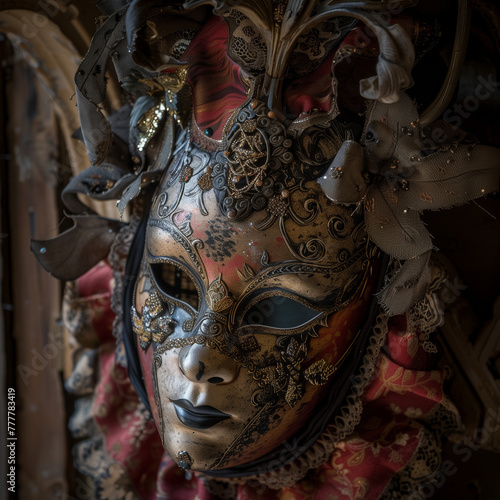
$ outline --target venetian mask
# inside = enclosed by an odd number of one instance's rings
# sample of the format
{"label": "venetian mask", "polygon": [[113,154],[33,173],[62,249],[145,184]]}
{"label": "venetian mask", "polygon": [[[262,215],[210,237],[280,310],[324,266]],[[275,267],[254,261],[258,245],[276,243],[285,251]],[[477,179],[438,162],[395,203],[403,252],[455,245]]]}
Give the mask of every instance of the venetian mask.
{"label": "venetian mask", "polygon": [[150,380],[148,395],[165,448],[181,465],[199,470],[209,470],[240,465],[265,455],[294,434],[311,418],[357,339],[372,288],[365,289],[373,270],[363,222],[351,213],[353,208],[336,206],[325,197],[315,180],[286,186],[287,198],[279,193],[281,170],[274,183],[265,180],[273,194],[264,210],[255,210],[242,220],[231,219],[221,213],[216,189],[205,182],[207,170],[217,170],[216,156],[200,149],[185,135],[179,151],[158,188],[147,225],[145,253],[135,291],[136,295],[132,315],[144,377]]}
{"label": "venetian mask", "polygon": [[[305,455],[331,425],[330,443],[340,441],[355,428],[362,410],[361,396],[386,333],[374,319],[383,271],[374,243],[394,260],[379,298],[384,315],[402,314],[422,298],[431,278],[428,266],[432,242],[419,218],[420,210],[450,207],[491,191],[498,182],[492,150],[457,141],[435,149],[423,148],[424,128],[443,103],[420,119],[411,99],[400,92],[410,87],[416,47],[420,58],[438,38],[437,30],[399,14],[416,1],[381,1],[193,0],[185,3],[132,1],[106,18],[75,78],[82,133],[93,166],[72,180],[62,195],[76,225],[55,240],[34,242],[33,248],[46,268],[62,279],[75,279],[109,253],[110,245],[135,233],[124,277],[124,342],[131,381],[152,413],[166,451],[182,467],[221,477],[260,475],[303,459],[309,468],[324,463]],[[123,233],[119,221],[97,217],[76,196],[83,193],[100,200],[118,199],[121,213],[130,200],[143,217],[138,230],[132,221]],[[112,58],[124,93],[131,103],[107,121],[100,106],[106,95],[105,67]],[[294,484],[293,473],[280,484]],[[482,171],[471,177],[471,165]]]}
{"label": "venetian mask", "polygon": [[[375,254],[367,239],[362,213],[353,205],[338,205],[326,196],[317,179],[324,176],[351,130],[330,119],[336,116],[330,72],[335,42],[353,26],[353,19],[339,18],[328,27],[334,35],[317,40],[321,55],[308,57],[305,48],[291,64],[288,82],[268,100],[263,89],[267,85],[257,63],[265,66],[266,56],[256,28],[242,13],[231,12],[229,22],[215,15],[208,19],[181,57],[181,67],[165,74],[165,81],[187,82],[193,97],[193,117],[177,140],[173,157],[154,195],[147,223],[144,254],[137,281],[131,317],[148,397],[166,451],[183,468],[205,471],[225,470],[257,463],[305,429],[304,443],[318,437],[318,427],[309,429],[307,423],[319,413],[324,424],[335,409],[345,381],[341,374],[359,349],[361,333],[373,292]],[[366,190],[366,180],[358,174],[352,187],[359,194]],[[244,50],[228,44],[231,21],[233,42],[239,38]],[[299,62],[305,56],[310,68],[301,73]],[[341,177],[341,167],[332,175]]]}
{"label": "venetian mask", "polygon": [[[156,3],[137,0],[104,21],[92,44],[107,46],[84,61],[75,79],[83,136],[93,165],[82,179],[76,177],[65,191],[65,203],[76,213],[83,208],[75,193],[87,190],[100,199],[119,199],[120,211],[134,198],[141,198],[146,209],[131,252],[140,259],[129,257],[125,280],[133,276],[133,286],[125,286],[125,343],[132,382],[150,408],[166,451],[181,467],[226,476],[257,474],[279,468],[305,452],[340,413],[369,342],[381,268],[376,249],[367,238],[362,201],[374,174],[365,168],[361,143],[364,98],[394,103],[400,90],[410,86],[414,53],[411,39],[400,24],[390,24],[373,11],[387,9],[387,2],[382,2],[311,2],[262,1],[218,2]],[[113,58],[123,90],[133,105],[125,117],[119,114],[110,125],[97,106],[105,96],[104,64]],[[105,235],[111,242],[119,224],[87,216],[74,231],[95,247]],[[68,273],[58,273],[68,280],[101,254],[80,252],[65,260]],[[130,121],[129,135],[120,142],[117,130],[123,121]],[[359,45],[355,37],[368,31],[375,35]]]}

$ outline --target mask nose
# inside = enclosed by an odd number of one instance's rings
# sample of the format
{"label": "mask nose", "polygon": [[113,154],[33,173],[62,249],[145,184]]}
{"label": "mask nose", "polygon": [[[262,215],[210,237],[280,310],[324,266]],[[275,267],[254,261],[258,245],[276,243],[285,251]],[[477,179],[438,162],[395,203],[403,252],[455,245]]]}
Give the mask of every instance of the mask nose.
{"label": "mask nose", "polygon": [[194,344],[195,345],[182,347],[179,354],[179,366],[183,374],[193,383],[226,384],[232,382],[237,378],[239,370],[239,366],[235,360],[228,358],[216,349],[210,349],[202,345]]}

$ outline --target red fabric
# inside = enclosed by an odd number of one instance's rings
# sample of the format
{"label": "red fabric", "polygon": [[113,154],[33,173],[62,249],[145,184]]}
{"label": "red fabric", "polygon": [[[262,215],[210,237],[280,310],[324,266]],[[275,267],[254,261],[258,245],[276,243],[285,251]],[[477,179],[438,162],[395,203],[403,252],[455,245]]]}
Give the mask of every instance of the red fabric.
{"label": "red fabric", "polygon": [[90,314],[91,324],[101,343],[115,342],[112,334],[114,315],[111,310],[111,293],[113,273],[110,267],[104,263],[100,263],[91,269],[77,280],[77,292],[80,297],[85,298]]}
{"label": "red fabric", "polygon": [[155,486],[155,479],[164,451],[153,421],[146,421],[139,411],[140,401],[128,377],[126,368],[116,363],[115,348],[115,339],[112,334],[113,321],[115,316],[111,309],[111,291],[113,284],[113,272],[107,264],[101,263],[77,280],[78,293],[85,298],[92,312],[92,325],[100,340],[99,355],[99,381],[95,390],[95,399],[93,405],[93,413],[94,419],[105,439],[107,450],[110,456],[125,468],[136,491],[141,499],[156,499]]}
{"label": "red fabric", "polygon": [[187,50],[184,56],[190,68],[186,79],[192,88],[194,100],[194,114],[196,122],[201,130],[211,129],[210,138],[221,141],[224,127],[229,118],[235,110],[247,100],[248,85],[244,83],[242,71],[229,57],[227,53],[228,33],[228,25],[220,18],[214,15],[204,25]]}
{"label": "red fabric", "polygon": [[302,113],[307,113],[313,110],[320,110],[326,112],[330,112],[332,105],[333,93],[331,71],[332,62],[335,51],[331,53],[316,70],[310,74],[295,80],[287,87],[284,94],[285,102],[289,112],[298,118]]}

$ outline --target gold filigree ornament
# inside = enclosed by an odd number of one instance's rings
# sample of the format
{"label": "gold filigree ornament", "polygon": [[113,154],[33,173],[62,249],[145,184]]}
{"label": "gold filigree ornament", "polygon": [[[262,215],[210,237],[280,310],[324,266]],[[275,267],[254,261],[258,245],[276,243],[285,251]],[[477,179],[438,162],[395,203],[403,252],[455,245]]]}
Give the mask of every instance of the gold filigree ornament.
{"label": "gold filigree ornament", "polygon": [[227,187],[230,194],[234,199],[242,198],[245,193],[257,191],[265,185],[266,178],[271,174],[279,172],[295,158],[290,150],[293,144],[292,140],[286,136],[286,127],[264,103],[256,99],[248,105],[242,108],[236,118],[236,122],[231,129],[228,135],[228,145],[225,154],[228,170]]}
{"label": "gold filigree ornament", "polygon": [[222,278],[220,273],[217,278],[210,284],[207,293],[207,304],[211,311],[216,312],[221,312],[226,310],[234,304],[234,299],[230,297],[228,289]]}
{"label": "gold filigree ornament", "polygon": [[213,186],[212,173],[212,167],[208,166],[206,170],[198,179],[197,183],[201,190],[203,191],[207,191],[211,190]]}
{"label": "gold filigree ornament", "polygon": [[138,313],[134,306],[131,307],[132,325],[133,332],[138,336],[140,347],[146,351],[152,341],[161,345],[173,331],[173,321],[170,315],[166,313],[165,306],[156,292],[153,292],[146,300],[142,312],[142,318]]}
{"label": "gold filigree ornament", "polygon": [[304,375],[305,379],[312,384],[318,386],[323,385],[327,383],[330,376],[337,371],[337,367],[328,363],[323,359],[314,363],[305,370]]}
{"label": "gold filigree ornament", "polygon": [[[233,195],[246,192],[255,186],[261,184],[263,180],[265,172],[268,166],[268,155],[266,142],[261,132],[257,130],[255,126],[249,128],[249,125],[255,125],[254,120],[243,124],[239,124],[238,129],[233,134],[228,146],[227,154],[229,170],[228,187]],[[243,179],[246,181],[242,187],[237,186]]]}

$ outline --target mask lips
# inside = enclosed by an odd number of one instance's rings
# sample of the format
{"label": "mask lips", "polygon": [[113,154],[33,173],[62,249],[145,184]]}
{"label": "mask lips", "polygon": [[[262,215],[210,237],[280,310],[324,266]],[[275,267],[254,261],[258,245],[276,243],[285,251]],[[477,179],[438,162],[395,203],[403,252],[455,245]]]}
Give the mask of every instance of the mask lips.
{"label": "mask lips", "polygon": [[209,428],[224,420],[231,418],[231,416],[207,405],[199,406],[193,406],[191,402],[184,399],[170,401],[173,405],[177,416],[181,422],[189,427],[200,430],[208,429]]}

